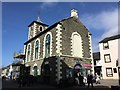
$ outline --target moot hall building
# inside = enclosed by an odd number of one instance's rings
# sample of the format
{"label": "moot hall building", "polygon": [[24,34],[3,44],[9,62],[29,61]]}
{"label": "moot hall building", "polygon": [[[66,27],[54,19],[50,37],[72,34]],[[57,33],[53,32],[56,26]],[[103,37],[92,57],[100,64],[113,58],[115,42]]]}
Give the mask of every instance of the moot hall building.
{"label": "moot hall building", "polygon": [[29,67],[29,71],[30,75],[36,76],[40,76],[43,80],[48,79],[46,80],[50,83],[60,83],[58,82],[62,79],[70,78],[74,78],[76,73],[79,72],[80,72],[85,75],[92,70],[92,65],[94,64],[90,63],[93,61],[92,55],[91,38],[91,34],[88,30],[82,23],[79,19],[78,16],[77,10],[73,9],[72,11],[71,9],[71,15],[69,18],[63,19],[50,26],[40,21],[40,18],[38,17],[37,21],[33,21],[28,27],[29,28],[28,33],[28,40],[24,43],[25,65],[27,67]]}

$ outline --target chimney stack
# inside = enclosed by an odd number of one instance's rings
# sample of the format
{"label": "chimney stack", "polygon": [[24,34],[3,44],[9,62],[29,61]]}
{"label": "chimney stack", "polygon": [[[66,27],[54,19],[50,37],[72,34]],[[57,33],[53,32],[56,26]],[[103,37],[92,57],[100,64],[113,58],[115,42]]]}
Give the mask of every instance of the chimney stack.
{"label": "chimney stack", "polygon": [[71,11],[71,17],[75,17],[78,18],[78,15],[77,10],[73,9]]}

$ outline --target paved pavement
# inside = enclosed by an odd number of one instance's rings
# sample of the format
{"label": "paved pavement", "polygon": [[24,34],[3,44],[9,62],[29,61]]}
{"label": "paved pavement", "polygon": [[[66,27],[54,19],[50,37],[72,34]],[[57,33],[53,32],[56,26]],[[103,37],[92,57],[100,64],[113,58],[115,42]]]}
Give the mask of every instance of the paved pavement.
{"label": "paved pavement", "polygon": [[[111,88],[111,85],[115,86],[118,85],[118,80],[101,80],[101,84],[95,84],[94,82],[94,88]],[[18,88],[18,83],[17,85],[16,81],[5,80],[7,81],[3,81],[2,84],[2,88]],[[23,87],[26,88],[57,88],[52,86],[47,85],[35,84],[29,87]],[[71,87],[74,88],[80,88],[80,86],[73,86],[75,87]],[[87,85],[84,87],[82,88],[85,88],[87,87]]]}
{"label": "paved pavement", "polygon": [[110,79],[106,80],[102,80],[100,82],[102,83],[95,85],[97,86],[101,86],[99,85],[104,86],[109,86],[107,87],[111,88],[111,86],[119,86],[119,80],[113,79],[112,80]]}

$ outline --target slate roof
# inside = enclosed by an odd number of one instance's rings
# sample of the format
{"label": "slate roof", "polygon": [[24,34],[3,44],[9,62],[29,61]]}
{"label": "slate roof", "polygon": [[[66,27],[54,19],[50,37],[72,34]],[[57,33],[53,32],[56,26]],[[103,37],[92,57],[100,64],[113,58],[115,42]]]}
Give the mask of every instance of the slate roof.
{"label": "slate roof", "polygon": [[45,30],[43,32],[39,32],[37,35],[26,42],[25,41],[24,45],[30,42],[38,37],[43,34],[47,32],[56,26],[58,26],[56,25],[60,22],[58,22],[49,27]]}
{"label": "slate roof", "polygon": [[37,35],[26,42],[25,41],[24,45],[30,42],[38,37],[43,34],[47,32],[53,28],[57,26],[57,24],[61,24],[61,22],[72,18],[74,17],[69,17],[69,18],[61,20],[52,25],[42,32],[39,32]]}
{"label": "slate roof", "polygon": [[29,27],[35,23],[40,24],[38,25],[48,26],[50,25],[48,25],[40,22],[34,21],[29,25],[27,26]]}
{"label": "slate roof", "polygon": [[[61,22],[74,18],[75,17],[68,17],[70,18],[63,19],[50,26],[45,30],[41,32],[40,32],[34,37],[24,43],[24,45],[25,45],[33,40],[37,38],[43,34],[49,31],[53,28],[57,26],[57,24],[61,24]],[[82,25],[88,30],[83,24]],[[33,20],[33,22],[34,22],[34,21]],[[35,22],[36,22],[36,21],[35,20]],[[81,23],[82,23],[82,22],[81,21]],[[30,25],[29,24],[29,26],[30,26]]]}
{"label": "slate roof", "polygon": [[115,36],[108,37],[100,41],[99,43],[103,43],[111,40],[119,39],[120,37],[120,33],[119,35],[115,35]]}
{"label": "slate roof", "polygon": [[100,52],[97,52],[93,53],[93,59],[96,60],[100,60]]}

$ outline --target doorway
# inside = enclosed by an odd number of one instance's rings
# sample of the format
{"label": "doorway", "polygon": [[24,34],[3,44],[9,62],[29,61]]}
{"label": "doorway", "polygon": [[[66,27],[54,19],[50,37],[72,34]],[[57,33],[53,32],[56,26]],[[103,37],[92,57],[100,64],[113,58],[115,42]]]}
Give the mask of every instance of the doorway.
{"label": "doorway", "polygon": [[49,64],[45,64],[43,67],[43,78],[44,82],[48,84],[50,81],[50,65]]}
{"label": "doorway", "polygon": [[119,81],[119,86],[120,84],[120,67],[118,67],[118,71]]}

